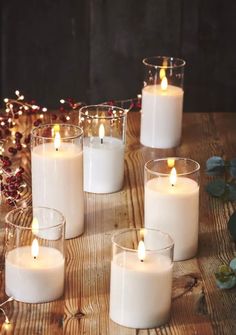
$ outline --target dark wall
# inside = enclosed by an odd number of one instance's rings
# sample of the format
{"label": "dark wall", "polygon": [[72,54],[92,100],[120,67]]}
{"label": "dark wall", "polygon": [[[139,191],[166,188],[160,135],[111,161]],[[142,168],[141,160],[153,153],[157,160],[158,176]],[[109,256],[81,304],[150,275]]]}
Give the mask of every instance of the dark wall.
{"label": "dark wall", "polygon": [[236,111],[236,2],[232,0],[225,1],[219,0],[106,0],[2,0],[0,5],[1,13],[0,97],[13,96],[15,89],[20,89],[25,96],[36,99],[38,103],[54,108],[58,107],[58,100],[63,97],[70,97],[92,103],[113,99],[122,99],[134,97],[141,92],[143,76],[142,60],[145,56],[160,55],[169,55],[184,58],[187,62],[185,74],[185,111]]}

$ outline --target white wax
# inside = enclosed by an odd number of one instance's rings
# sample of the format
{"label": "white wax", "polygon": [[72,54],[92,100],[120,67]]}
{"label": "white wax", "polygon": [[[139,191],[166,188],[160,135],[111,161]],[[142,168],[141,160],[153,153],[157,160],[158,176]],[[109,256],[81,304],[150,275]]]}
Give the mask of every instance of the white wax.
{"label": "white wax", "polygon": [[197,252],[198,242],[198,224],[199,202],[199,186],[194,180],[184,177],[178,177],[177,180],[176,185],[172,186],[169,181],[169,177],[160,177],[158,178],[154,178],[148,181],[145,186],[145,228],[154,228],[168,233],[174,241],[174,261],[183,260],[191,258],[195,256]]}
{"label": "white wax", "polygon": [[63,295],[64,287],[64,275],[65,261],[61,252],[54,248],[39,246],[39,255],[35,260],[31,254],[31,246],[26,246],[13,249],[6,255],[5,266],[5,291],[8,296],[13,296],[15,300],[31,303],[39,303],[51,301],[57,299]]}
{"label": "white wax", "polygon": [[102,144],[100,137],[94,137],[88,138],[88,137],[84,139],[84,191],[88,192],[97,193],[110,193],[119,191],[123,187],[124,169],[124,151],[125,147],[122,140],[116,138],[110,137],[104,137]]}
{"label": "white wax", "polygon": [[117,323],[126,327],[139,328],[154,328],[167,322],[170,316],[171,300],[172,278],[172,265],[170,259],[161,255],[151,254],[147,254],[143,263],[138,258],[137,253],[131,252],[123,252],[114,256],[111,265],[110,298],[110,318]]}
{"label": "white wax", "polygon": [[72,238],[82,234],[84,229],[84,206],[83,183],[83,159],[82,152],[75,144],[62,142],[58,151],[56,151],[53,143],[49,143],[36,146],[33,150],[31,155],[32,175],[32,189],[33,207],[38,207],[40,206],[52,208],[59,210],[66,217],[66,238]]}
{"label": "white wax", "polygon": [[175,86],[169,85],[166,91],[162,90],[160,85],[148,85],[142,89],[142,101],[141,124],[141,131],[140,140],[143,145],[156,148],[169,148],[178,146],[180,144],[182,128],[183,95],[184,91],[180,88]]}

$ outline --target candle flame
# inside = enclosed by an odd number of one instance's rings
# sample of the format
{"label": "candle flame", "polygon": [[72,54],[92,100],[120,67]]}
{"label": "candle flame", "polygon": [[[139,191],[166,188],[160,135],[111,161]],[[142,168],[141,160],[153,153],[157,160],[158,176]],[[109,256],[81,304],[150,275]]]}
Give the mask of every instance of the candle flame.
{"label": "candle flame", "polygon": [[32,243],[31,249],[31,253],[34,259],[36,259],[36,257],[37,257],[39,253],[39,249],[38,240],[35,238]]}
{"label": "candle flame", "polygon": [[168,158],[167,160],[167,164],[169,168],[173,168],[175,164],[175,159],[173,158]]}
{"label": "candle flame", "polygon": [[145,258],[145,245],[143,241],[141,241],[143,240],[139,241],[138,250],[138,257],[141,262],[143,262]]}
{"label": "candle flame", "polygon": [[37,235],[39,230],[39,226],[37,218],[35,218],[37,217],[33,218],[32,225],[32,231],[34,235]]}
{"label": "candle flame", "polygon": [[164,76],[161,81],[161,89],[164,91],[166,91],[168,87],[168,81],[166,76]]}
{"label": "candle flame", "polygon": [[177,179],[177,172],[175,168],[174,167],[171,169],[170,178],[169,176],[170,183],[173,187],[176,183]]}
{"label": "candle flame", "polygon": [[60,147],[61,142],[61,138],[59,132],[56,132],[54,140],[54,146],[56,150],[57,152]]}
{"label": "candle flame", "polygon": [[165,76],[166,78],[166,72],[164,68],[161,68],[159,72],[159,75],[161,81]]}
{"label": "candle flame", "polygon": [[102,142],[105,135],[105,129],[103,124],[100,124],[99,129],[99,138],[101,139],[101,143]]}

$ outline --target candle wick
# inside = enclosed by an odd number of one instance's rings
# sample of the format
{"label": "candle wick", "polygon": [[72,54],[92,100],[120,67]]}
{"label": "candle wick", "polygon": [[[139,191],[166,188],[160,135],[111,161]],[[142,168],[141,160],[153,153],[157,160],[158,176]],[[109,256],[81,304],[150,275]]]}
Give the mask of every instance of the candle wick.
{"label": "candle wick", "polygon": [[141,258],[141,262],[144,262],[143,258],[142,260]]}
{"label": "candle wick", "polygon": [[103,138],[101,138],[101,144],[103,144]]}
{"label": "candle wick", "polygon": [[34,256],[34,259],[36,259],[36,256]]}
{"label": "candle wick", "polygon": [[174,184],[170,184],[172,185],[173,188],[174,186]]}
{"label": "candle wick", "polygon": [[58,148],[56,148],[56,151],[58,151]]}

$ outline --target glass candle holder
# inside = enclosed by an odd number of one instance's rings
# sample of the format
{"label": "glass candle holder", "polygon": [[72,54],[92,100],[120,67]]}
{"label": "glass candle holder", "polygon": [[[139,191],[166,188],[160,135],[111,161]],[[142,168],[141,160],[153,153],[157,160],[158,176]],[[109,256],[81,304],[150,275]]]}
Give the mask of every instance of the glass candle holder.
{"label": "glass candle holder", "polygon": [[145,227],[159,229],[168,233],[173,239],[175,244],[174,259],[176,261],[192,258],[196,255],[198,246],[199,195],[199,188],[200,166],[197,162],[187,158],[170,157],[161,159],[151,160],[145,164],[145,208],[144,213]]}
{"label": "glass candle holder", "polygon": [[28,207],[24,208],[18,208],[11,211],[6,215],[6,243],[5,266],[5,290],[7,295],[12,297],[16,300],[28,303],[41,303],[51,301],[59,298],[63,295],[64,289],[65,257],[64,243],[65,227],[65,218],[60,212],[54,209],[41,207],[35,208]]}
{"label": "glass candle holder", "polygon": [[183,87],[185,61],[181,59],[170,57],[155,56],[143,59],[144,68],[145,72],[144,87],[142,91],[142,101],[141,124],[140,142],[146,146],[156,148],[170,148],[178,146],[181,140],[183,104],[183,98],[184,94]]}
{"label": "glass candle holder", "polygon": [[84,191],[95,193],[111,193],[116,192],[122,189],[124,176],[124,157],[126,134],[126,120],[127,112],[123,109],[118,107],[105,105],[93,105],[89,106],[81,107],[79,114],[79,125],[83,128],[84,132]]}
{"label": "glass candle holder", "polygon": [[154,328],[162,325],[168,321],[170,316],[172,283],[173,261],[173,249],[174,245],[173,241],[169,235],[160,231],[151,229],[142,229],[130,228],[113,235],[112,240],[113,254],[111,264],[110,297],[110,318],[115,322],[123,326],[135,328]]}
{"label": "glass candle holder", "polygon": [[66,124],[46,124],[33,129],[31,136],[31,157],[32,179],[32,193],[33,207],[40,206],[54,208],[62,212],[66,219],[66,239],[76,237],[82,234],[84,230],[84,205],[83,182],[83,130],[77,126]]}

